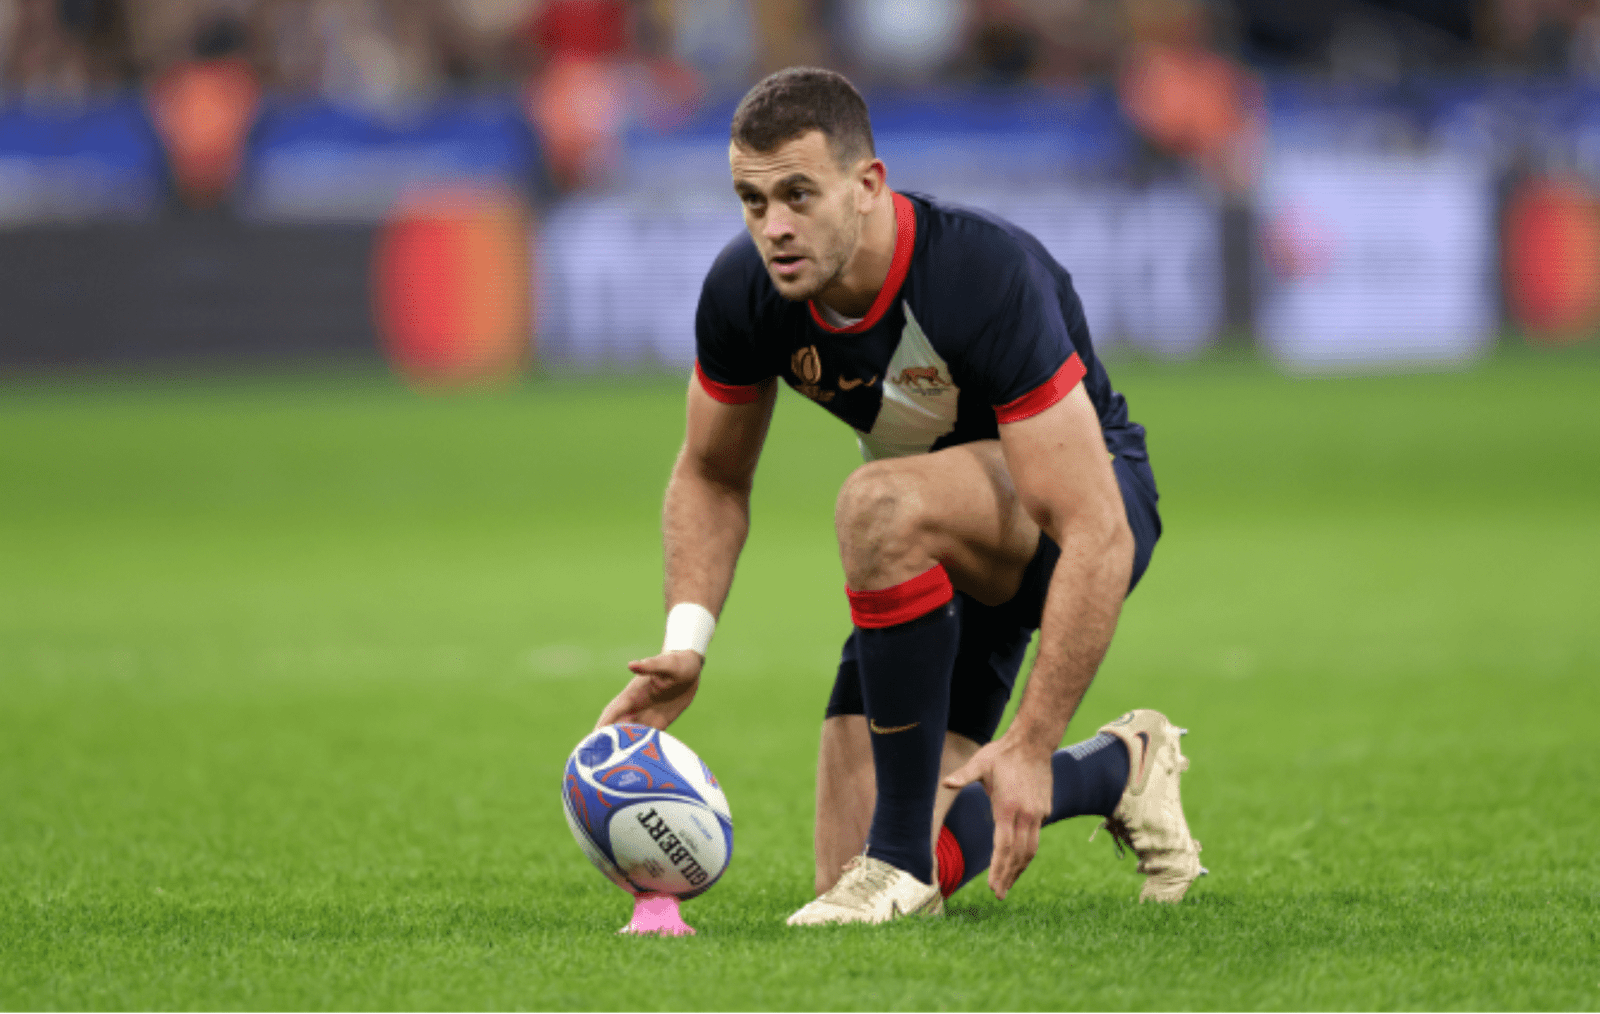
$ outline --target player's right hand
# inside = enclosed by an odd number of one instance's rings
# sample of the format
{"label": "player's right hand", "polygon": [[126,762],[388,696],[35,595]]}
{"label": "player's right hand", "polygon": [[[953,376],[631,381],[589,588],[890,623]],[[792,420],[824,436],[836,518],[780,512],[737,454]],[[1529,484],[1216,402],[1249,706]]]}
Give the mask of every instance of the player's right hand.
{"label": "player's right hand", "polygon": [[647,659],[628,662],[628,668],[636,675],[602,712],[595,728],[621,722],[647,725],[663,730],[689,706],[697,690],[704,659],[697,651],[683,649],[664,653]]}
{"label": "player's right hand", "polygon": [[1002,900],[1038,852],[1040,827],[1052,808],[1051,748],[1038,746],[1015,734],[1015,722],[1006,734],[981,748],[964,765],[943,779],[944,787],[958,789],[973,782],[981,782],[989,795],[994,819],[993,849],[989,869],[989,887]]}

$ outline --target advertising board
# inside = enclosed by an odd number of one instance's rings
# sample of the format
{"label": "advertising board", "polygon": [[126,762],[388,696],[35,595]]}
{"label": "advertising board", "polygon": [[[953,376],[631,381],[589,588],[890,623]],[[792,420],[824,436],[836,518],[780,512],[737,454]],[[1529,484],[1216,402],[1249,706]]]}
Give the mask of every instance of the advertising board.
{"label": "advertising board", "polygon": [[[694,359],[693,318],[704,275],[723,246],[744,230],[739,208],[730,193],[665,196],[655,192],[570,200],[553,209],[541,228],[538,333],[542,360],[554,365],[582,370],[636,366],[687,367]],[[1190,356],[1215,339],[1222,315],[1220,216],[1208,196],[1179,183],[1139,189],[1102,184],[1079,188],[1058,184],[1051,188],[939,191],[940,199],[997,213],[1028,229],[1072,274],[1096,343],[1105,348],[1123,341],[1161,356]]]}
{"label": "advertising board", "polygon": [[1443,155],[1391,154],[1281,153],[1270,162],[1264,175],[1260,215],[1264,267],[1257,305],[1256,329],[1259,340],[1286,368],[1312,372],[1337,372],[1409,365],[1447,365],[1469,361],[1487,349],[1498,328],[1491,180],[1484,168]]}

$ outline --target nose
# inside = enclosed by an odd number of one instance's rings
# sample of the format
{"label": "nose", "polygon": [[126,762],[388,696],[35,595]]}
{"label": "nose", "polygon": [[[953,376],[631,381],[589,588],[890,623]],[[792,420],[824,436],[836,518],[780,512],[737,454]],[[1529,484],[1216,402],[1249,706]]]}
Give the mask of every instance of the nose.
{"label": "nose", "polygon": [[763,234],[769,241],[775,243],[794,236],[793,215],[781,204],[775,204],[768,207],[763,224]]}

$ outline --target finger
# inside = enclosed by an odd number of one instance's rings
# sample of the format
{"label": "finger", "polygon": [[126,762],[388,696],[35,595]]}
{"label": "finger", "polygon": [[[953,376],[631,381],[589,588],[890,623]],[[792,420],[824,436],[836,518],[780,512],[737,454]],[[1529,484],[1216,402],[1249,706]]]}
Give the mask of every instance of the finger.
{"label": "finger", "polygon": [[982,782],[988,789],[994,768],[993,759],[994,754],[989,745],[985,746],[954,771],[944,778],[942,783],[946,788],[959,789],[975,782]]}
{"label": "finger", "polygon": [[697,670],[692,667],[700,661],[700,656],[693,652],[663,654],[644,659],[627,662],[627,668],[636,675],[659,679],[664,678],[676,681],[692,675]]}
{"label": "finger", "polygon": [[1004,900],[1008,894],[1015,879],[1011,872],[1010,865],[1010,850],[1004,856],[993,860],[989,873],[989,886],[997,899]]}
{"label": "finger", "polygon": [[943,783],[944,787],[952,789],[960,789],[973,782],[981,779],[984,773],[976,757],[974,757],[944,778]]}
{"label": "finger", "polygon": [[991,889],[996,896],[1003,900],[1014,878],[1008,875],[1011,858],[1015,845],[1014,820],[1002,818],[996,820],[994,842],[988,880]]}
{"label": "finger", "polygon": [[1014,859],[1015,866],[1011,878],[1013,884],[1022,875],[1038,852],[1040,839],[1040,825],[1031,818],[1025,818],[1019,830],[1018,838],[1019,846]]}
{"label": "finger", "polygon": [[998,900],[1005,900],[1013,880],[1001,867],[991,865],[988,877],[989,886],[992,892]]}
{"label": "finger", "polygon": [[998,898],[1004,900],[1020,872],[1018,861],[1021,844],[1013,821],[1006,821],[1005,848],[1002,854],[999,845],[999,825],[997,825],[997,838],[996,853],[991,863],[990,880],[991,888]]}
{"label": "finger", "polygon": [[1015,827],[1015,845],[1009,877],[1014,885],[1039,851],[1041,818],[1029,811],[1019,809]]}
{"label": "finger", "polygon": [[639,700],[640,694],[635,686],[630,685],[610,701],[602,711],[596,729],[612,724],[633,721],[639,708],[645,703]]}

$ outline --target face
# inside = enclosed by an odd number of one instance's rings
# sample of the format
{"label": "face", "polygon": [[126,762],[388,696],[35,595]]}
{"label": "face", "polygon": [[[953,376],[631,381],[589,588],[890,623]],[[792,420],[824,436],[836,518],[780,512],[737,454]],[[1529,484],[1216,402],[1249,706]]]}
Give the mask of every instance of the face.
{"label": "face", "polygon": [[768,152],[755,152],[730,144],[730,162],[735,190],[742,203],[745,223],[781,296],[794,301],[813,299],[841,276],[860,242],[865,213],[871,206],[871,181],[862,182],[866,160],[859,166],[839,167],[822,132],[813,130]]}

